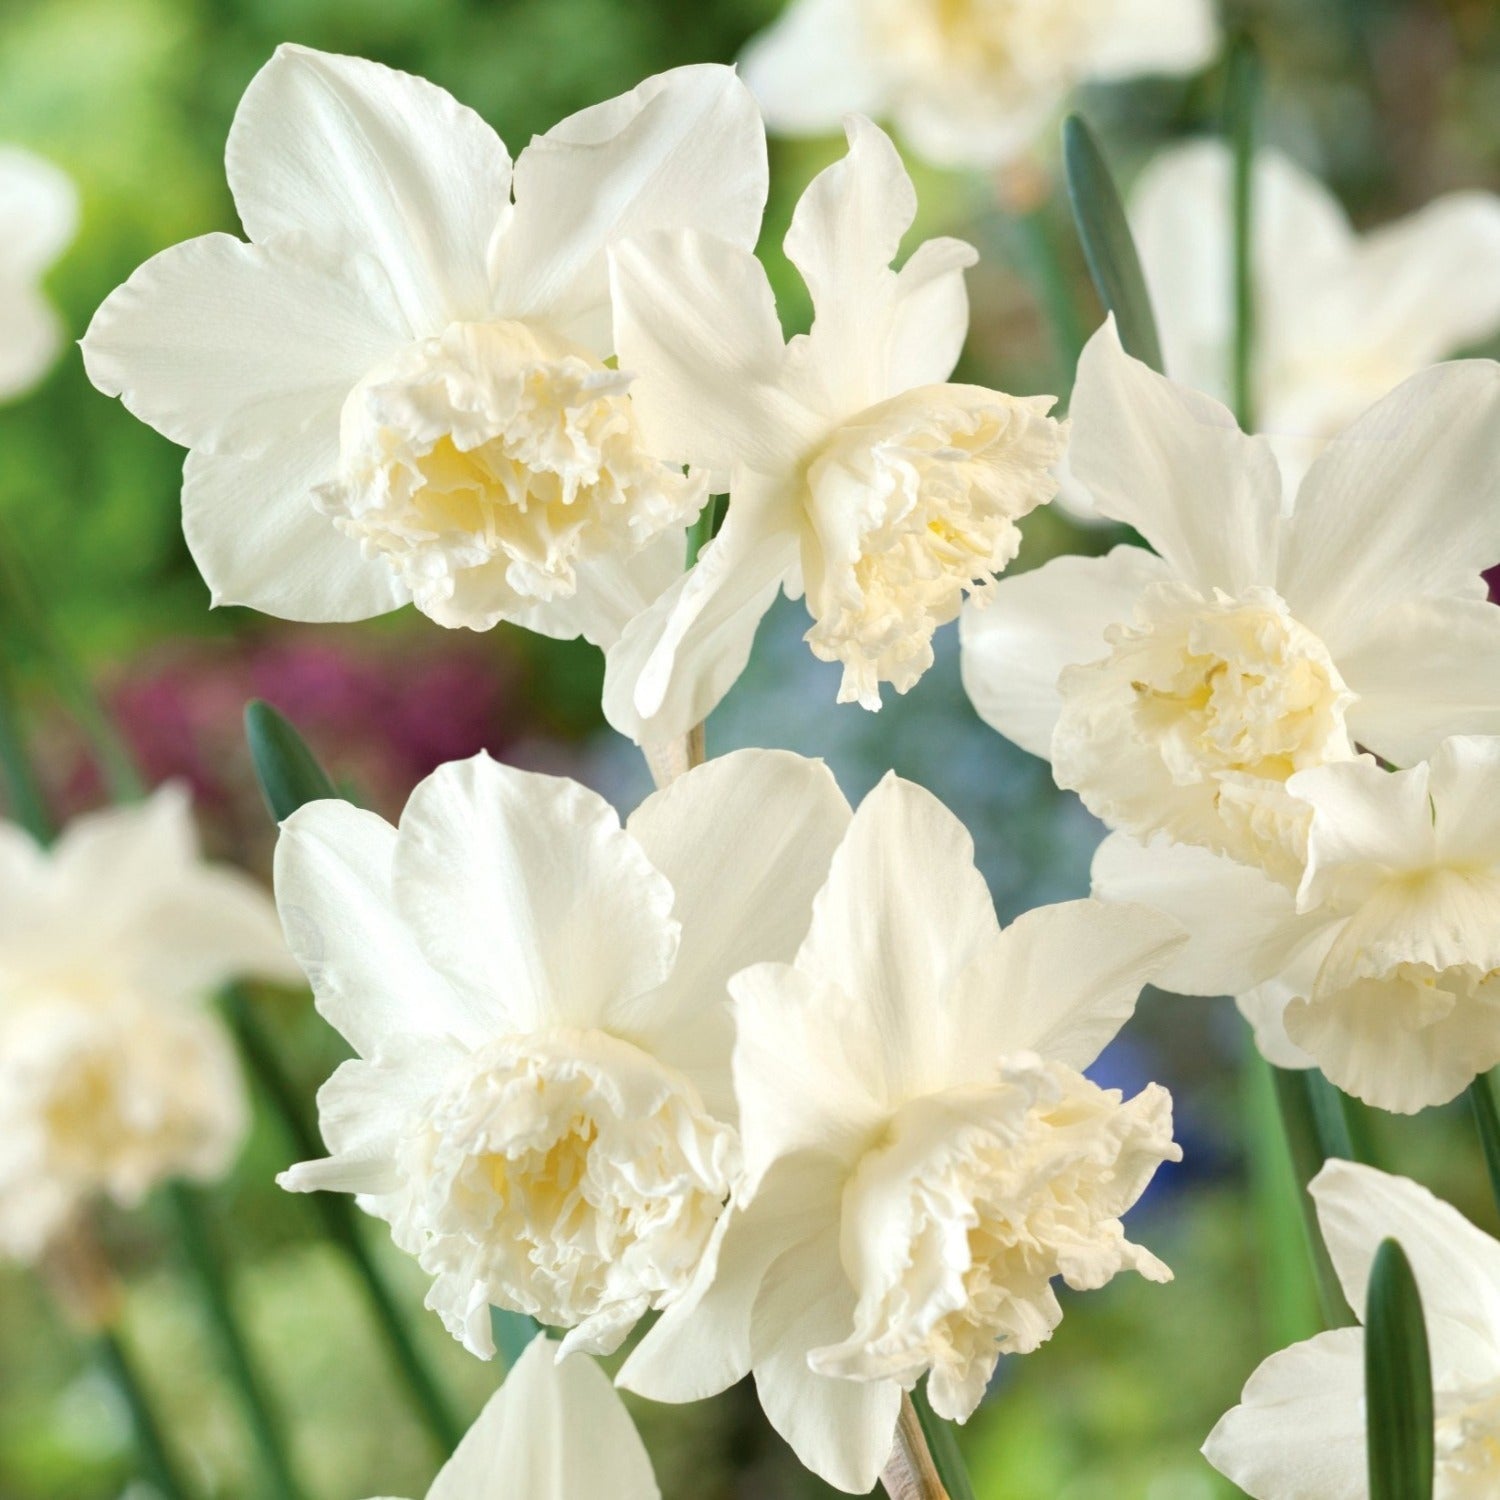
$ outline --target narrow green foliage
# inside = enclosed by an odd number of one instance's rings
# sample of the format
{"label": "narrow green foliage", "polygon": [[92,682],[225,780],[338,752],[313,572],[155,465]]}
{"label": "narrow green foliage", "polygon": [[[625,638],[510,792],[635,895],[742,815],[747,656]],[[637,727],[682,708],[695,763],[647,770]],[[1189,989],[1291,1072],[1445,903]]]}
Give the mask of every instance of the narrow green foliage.
{"label": "narrow green foliage", "polygon": [[950,1500],[975,1500],[974,1491],[958,1446],[952,1424],[935,1413],[929,1403],[925,1378],[912,1391],[912,1400],[933,1461]]}
{"label": "narrow green foliage", "polygon": [[1247,38],[1240,36],[1229,51],[1226,126],[1232,150],[1233,170],[1232,185],[1234,336],[1231,377],[1234,410],[1241,427],[1249,432],[1255,419],[1253,396],[1253,354],[1255,325],[1253,245],[1253,183],[1256,118],[1260,69],[1257,54]]}
{"label": "narrow green foliage", "polygon": [[1136,247],[1114,179],[1090,129],[1079,115],[1070,115],[1064,125],[1064,158],[1069,198],[1091,276],[1105,310],[1113,314],[1124,350],[1161,373],[1163,361],[1155,319]]}
{"label": "narrow green foliage", "polygon": [[117,1330],[105,1327],[98,1336],[97,1348],[100,1364],[129,1411],[144,1476],[163,1500],[186,1500],[190,1493],[171,1455],[133,1361]]}
{"label": "narrow green foliage", "polygon": [[1367,1425],[1367,1454],[1370,1500],[1431,1500],[1434,1486],[1434,1400],[1427,1338],[1419,1292],[1406,1256],[1395,1240],[1386,1238],[1375,1255],[1367,1293],[1365,1323],[1365,1382]]}
{"label": "narrow green foliage", "polygon": [[261,790],[274,821],[280,823],[308,801],[339,798],[340,794],[299,733],[283,715],[263,700],[252,700],[244,710],[245,733]]}
{"label": "narrow green foliage", "polygon": [[696,563],[701,552],[717,534],[723,523],[727,508],[728,497],[724,494],[710,497],[700,514],[687,532],[686,567],[691,568]]}
{"label": "narrow green foliage", "polygon": [[279,1500],[301,1500],[305,1492],[295,1477],[282,1419],[265,1385],[233,1303],[232,1290],[197,1191],[180,1182],[169,1186],[168,1193],[176,1219],[181,1247],[197,1279],[204,1309],[212,1328],[225,1369],[234,1382],[263,1467],[264,1489]]}
{"label": "narrow green foliage", "polygon": [[49,844],[54,834],[53,823],[38,778],[29,758],[14,679],[9,662],[0,659],[0,775],[3,779],[9,813],[12,819],[26,829],[39,844]]}
{"label": "narrow green foliage", "polygon": [[1475,1078],[1468,1091],[1468,1095],[1482,1147],[1491,1188],[1496,1205],[1500,1208],[1500,1106],[1497,1106],[1496,1091],[1499,1069]]}
{"label": "narrow green foliage", "polygon": [[1355,1159],[1349,1134],[1329,1093],[1338,1094],[1316,1070],[1293,1070],[1271,1069],[1283,1129],[1291,1158],[1324,1323],[1329,1329],[1354,1323],[1319,1229],[1307,1185],[1329,1158]]}

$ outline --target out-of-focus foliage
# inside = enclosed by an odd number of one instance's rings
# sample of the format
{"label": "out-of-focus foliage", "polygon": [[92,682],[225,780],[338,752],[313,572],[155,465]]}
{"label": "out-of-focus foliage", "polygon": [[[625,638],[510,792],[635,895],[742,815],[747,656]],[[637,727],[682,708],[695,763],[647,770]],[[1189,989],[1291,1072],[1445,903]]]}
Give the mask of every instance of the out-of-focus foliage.
{"label": "out-of-focus foliage", "polygon": [[[271,837],[238,735],[244,699],[262,695],[290,713],[334,772],[388,814],[431,765],[486,747],[512,761],[573,772],[630,802],[646,785],[633,749],[602,737],[597,705],[601,669],[593,651],[507,632],[458,640],[413,617],[314,631],[231,610],[212,612],[178,530],[179,451],[91,389],[72,350],[35,394],[0,410],[0,516],[21,540],[53,616],[100,677],[150,775],[187,777],[199,795],[215,843],[264,870]],[[75,336],[102,297],[148,255],[191,234],[238,229],[221,170],[225,132],[243,86],[281,40],[367,55],[433,78],[486,115],[514,150],[560,117],[678,63],[728,59],[776,10],[772,0],[21,0],[0,5],[0,139],[28,145],[70,171],[84,196],[81,233],[49,284]],[[1076,1309],[1043,1351],[1003,1366],[996,1392],[962,1436],[978,1495],[1017,1500],[1204,1500],[1231,1493],[1195,1449],[1261,1356],[1306,1330],[1263,1274],[1265,1218],[1252,1211],[1234,1078],[1242,1030],[1227,1008],[1156,998],[1103,1063],[1105,1081],[1132,1088],[1153,1077],[1173,1089],[1187,1159],[1155,1188],[1131,1231],[1177,1269],[1170,1289],[1124,1278]],[[1449,187],[1500,185],[1500,10],[1489,0],[1243,0],[1269,79],[1265,134],[1329,180],[1362,224],[1403,213]],[[952,630],[941,635],[938,668],[877,717],[833,705],[835,670],[810,659],[795,609],[771,618],[751,671],[709,728],[716,747],[776,742],[828,757],[855,798],[889,765],[937,790],[971,828],[1003,914],[1082,893],[1096,828],[1045,769],[980,725],[959,690]],[[263,1117],[233,1180],[215,1199],[219,1231],[236,1258],[238,1295],[293,1424],[298,1455],[319,1498],[423,1492],[437,1461],[400,1394],[346,1267],[318,1240],[315,1209],[271,1185],[292,1154],[274,1122]],[[130,1473],[126,1417],[33,1280],[0,1272],[0,1495],[15,1500],[118,1497]],[[127,1328],[204,1495],[254,1495],[250,1451],[182,1278],[164,1216],[107,1220],[108,1242],[130,1285]],[[986,257],[970,278],[975,327],[962,372],[1019,393],[1064,389],[1064,370],[1024,273],[1028,246],[987,182],[914,167],[924,210],[913,235],[968,235]],[[740,1500],[822,1494],[771,1436],[742,1388],[692,1409],[634,1406],[668,1500]],[[1213,71],[1193,83],[1138,83],[1081,101],[1113,165],[1125,180],[1158,143],[1215,125],[1223,79]],[[1420,1118],[1388,1159],[1493,1228],[1465,1119],[1450,1109]],[[764,249],[786,322],[805,326],[806,294],[778,250],[793,202],[837,142],[776,145]],[[463,1353],[420,1306],[425,1278],[395,1253],[381,1256],[466,1417],[477,1410],[498,1374]],[[339,1058],[338,1041],[298,994],[264,993],[264,1017],[307,1097]],[[71,807],[102,795],[69,729],[48,717],[41,740],[49,785]],[[1110,540],[1043,512],[1030,519],[1022,565]],[[1098,318],[1078,251],[1055,200],[1047,214],[1061,274],[1087,328]],[[1043,182],[1057,152],[1051,142],[1037,163]]]}

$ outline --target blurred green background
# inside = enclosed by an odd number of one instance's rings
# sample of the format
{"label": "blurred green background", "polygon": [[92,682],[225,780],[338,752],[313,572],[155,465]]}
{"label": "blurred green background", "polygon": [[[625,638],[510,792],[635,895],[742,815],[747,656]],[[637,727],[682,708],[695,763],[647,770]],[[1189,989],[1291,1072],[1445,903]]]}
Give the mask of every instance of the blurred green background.
{"label": "blurred green background", "polygon": [[[271,836],[239,737],[244,699],[267,696],[300,724],[328,763],[389,814],[433,764],[485,747],[510,761],[573,773],[629,805],[648,785],[634,752],[602,728],[597,654],[511,631],[452,638],[411,613],[355,627],[293,627],[236,609],[213,612],[179,535],[179,451],[92,390],[71,347],[41,388],[0,411],[0,515],[19,539],[53,618],[103,684],[150,775],[192,781],[212,848],[264,872]],[[84,195],[81,232],[48,284],[75,337],[107,292],[152,252],[184,237],[237,226],[221,170],[224,138],[239,93],[281,40],[363,54],[430,77],[485,114],[514,149],[564,115],[681,62],[728,59],[777,9],[767,0],[4,0],[0,7],[0,139],[29,146],[68,170]],[[1243,1031],[1229,1007],[1153,996],[1102,1072],[1123,1087],[1158,1078],[1176,1094],[1187,1163],[1164,1172],[1132,1226],[1178,1273],[1168,1289],[1124,1277],[1102,1293],[1072,1299],[1060,1332],[1035,1356],[1005,1364],[993,1395],[962,1436],[981,1500],[1203,1500],[1233,1492],[1197,1455],[1198,1444],[1264,1353],[1311,1330],[1311,1305],[1274,1150],[1244,1151],[1247,1128],[1269,1139],[1242,1061]],[[1500,11],[1491,0],[1264,0],[1241,11],[1267,62],[1266,134],[1330,180],[1360,223],[1392,217],[1453,186],[1500,186]],[[780,609],[764,629],[750,673],[709,727],[715,748],[767,742],[827,756],[854,798],[891,766],[937,790],[971,827],[1003,915],[1085,891],[1096,826],[1035,762],[980,725],[960,692],[951,628],[928,679],[876,717],[833,703],[837,670],[811,660],[795,609]],[[316,1212],[271,1184],[291,1150],[272,1119],[262,1119],[232,1181],[213,1198],[217,1229],[236,1266],[236,1292],[293,1427],[297,1456],[319,1498],[424,1493],[437,1459],[404,1403],[344,1266],[318,1238]],[[33,1277],[0,1270],[0,1500],[118,1497],[132,1471],[126,1414]],[[184,1282],[166,1217],[153,1209],[105,1225],[129,1288],[127,1329],[205,1496],[255,1495],[252,1455]],[[1066,379],[1028,278],[1028,244],[996,208],[985,179],[915,168],[924,207],[918,233],[962,233],[982,247],[965,375],[1020,393],[1066,390]],[[634,1407],[668,1500],[740,1500],[825,1493],[797,1469],[742,1388],[692,1409]],[[1216,126],[1224,80],[1213,70],[1194,81],[1123,86],[1082,100],[1123,179],[1165,140]],[[1436,1111],[1394,1133],[1386,1157],[1495,1229],[1465,1117]],[[793,201],[838,144],[776,143],[764,250],[789,328],[806,325],[806,297],[778,250]],[[309,1097],[341,1053],[302,995],[267,993],[257,999]],[[424,1278],[403,1256],[387,1254],[421,1333],[467,1413],[475,1412],[500,1373],[466,1356],[420,1308]],[[64,807],[85,807],[102,796],[87,754],[31,682],[50,786]],[[1046,513],[1032,517],[1022,566],[1113,540]],[[1086,327],[1099,315],[1059,202],[1045,208],[1063,275]]]}

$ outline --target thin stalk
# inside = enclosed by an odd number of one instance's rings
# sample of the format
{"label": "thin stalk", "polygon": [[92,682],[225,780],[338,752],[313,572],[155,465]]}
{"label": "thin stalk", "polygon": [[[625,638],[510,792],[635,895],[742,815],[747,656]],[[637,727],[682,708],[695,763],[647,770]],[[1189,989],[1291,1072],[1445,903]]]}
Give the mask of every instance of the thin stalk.
{"label": "thin stalk", "polygon": [[1248,1163],[1252,1198],[1254,1231],[1259,1243],[1260,1304],[1265,1348],[1283,1349],[1320,1331],[1323,1326],[1314,1264],[1309,1255],[1308,1226],[1301,1207],[1302,1183],[1297,1179],[1278,1111],[1278,1105],[1271,1067],[1252,1049],[1242,1075],[1243,1111],[1251,1147]]}
{"label": "thin stalk", "polygon": [[1290,1151],[1308,1245],[1316,1278],[1324,1325],[1330,1329],[1351,1325],[1354,1321],[1320,1231],[1307,1185],[1330,1157],[1354,1158],[1347,1130],[1339,1131],[1339,1118],[1328,1109],[1326,1100],[1310,1081],[1315,1077],[1326,1084],[1319,1073],[1275,1068],[1271,1069],[1286,1143]]}
{"label": "thin stalk", "polygon": [[301,1500],[305,1493],[294,1474],[282,1426],[249,1347],[220,1258],[214,1246],[198,1193],[180,1182],[170,1185],[168,1192],[175,1213],[184,1250],[197,1277],[205,1311],[214,1332],[225,1368],[234,1384],[266,1472],[270,1490],[281,1500]]}
{"label": "thin stalk", "polygon": [[144,1477],[167,1500],[188,1500],[190,1492],[180,1476],[141,1380],[118,1332],[114,1327],[105,1327],[95,1336],[99,1363],[128,1408]]}
{"label": "thin stalk", "polygon": [[1497,1207],[1500,1207],[1500,1105],[1497,1105],[1496,1093],[1498,1069],[1475,1078],[1468,1091],[1468,1095],[1482,1147],[1491,1188]]}
{"label": "thin stalk", "polygon": [[1253,279],[1253,191],[1256,109],[1259,85],[1259,63],[1252,45],[1242,36],[1231,49],[1228,66],[1227,121],[1232,148],[1234,342],[1232,355],[1231,384],[1235,414],[1243,431],[1252,431],[1256,415],[1253,405],[1253,354],[1256,315]]}
{"label": "thin stalk", "polygon": [[910,1395],[903,1392],[893,1451],[881,1476],[881,1483],[891,1500],[952,1500],[943,1484],[929,1448],[920,1417]]}
{"label": "thin stalk", "polygon": [[23,827],[42,845],[50,843],[55,831],[43,792],[28,755],[21,723],[21,715],[10,664],[0,659],[0,773],[3,777],[10,811],[15,821]]}
{"label": "thin stalk", "polygon": [[928,1400],[927,1382],[924,1378],[911,1392],[911,1399],[940,1479],[952,1500],[975,1500],[973,1488],[956,1439],[953,1424],[937,1415]]}
{"label": "thin stalk", "polygon": [[[329,1239],[347,1257],[356,1272],[373,1315],[418,1406],[423,1421],[445,1457],[454,1450],[464,1430],[414,1341],[397,1301],[360,1232],[350,1199],[332,1192],[310,1195]],[[222,999],[226,1017],[256,1078],[282,1122],[298,1160],[320,1157],[324,1151],[269,1035],[255,1014],[253,1004],[241,986],[228,986]]]}

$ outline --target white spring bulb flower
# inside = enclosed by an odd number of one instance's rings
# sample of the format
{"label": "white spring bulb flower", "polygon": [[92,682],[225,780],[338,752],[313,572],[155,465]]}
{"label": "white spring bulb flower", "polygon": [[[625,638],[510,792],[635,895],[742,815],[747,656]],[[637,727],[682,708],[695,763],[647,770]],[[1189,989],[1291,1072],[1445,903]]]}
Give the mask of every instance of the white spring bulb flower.
{"label": "white spring bulb flower", "polygon": [[760,100],[770,130],[785,135],[821,134],[834,128],[847,110],[891,118],[912,148],[936,163],[981,167],[1002,166],[1032,149],[1077,84],[1150,74],[1183,74],[1208,65],[1218,49],[1218,32],[1210,0],[793,0],[781,18],[746,48],[740,66]]}
{"label": "white spring bulb flower", "polygon": [[91,379],[189,452],[182,489],[185,537],[217,603],[242,603],[288,619],[349,621],[387,612],[409,601],[443,626],[486,629],[503,620],[609,647],[624,622],[682,570],[684,528],[704,502],[702,482],[642,452],[625,374],[613,367],[605,246],[618,235],[701,225],[746,248],[757,238],[766,190],[765,135],[752,97],[727,67],[682,67],[563,121],[512,159],[490,126],[435,85],[374,63],[284,45],[249,85],[235,116],[226,151],[227,176],[250,243],[215,233],[166,250],[141,267],[98,311],[82,346]]}
{"label": "white spring bulb flower", "polygon": [[723,529],[690,572],[631,623],[609,662],[604,709],[615,727],[637,739],[682,735],[722,698],[745,665],[757,625],[780,590],[807,596],[813,652],[844,667],[839,699],[878,709],[883,681],[905,693],[931,664],[933,631],[956,616],[964,597],[1006,567],[1020,546],[1016,521],[1056,491],[1049,469],[1062,447],[1062,429],[1047,414],[1052,398],[1020,398],[948,380],[967,334],[968,310],[963,273],[976,257],[972,247],[950,238],[927,241],[895,272],[890,266],[917,210],[914,188],[889,138],[866,119],[848,119],[849,154],[815,178],[797,206],[784,246],[811,293],[815,317],[810,333],[784,342],[765,270],[749,252],[722,238],[690,231],[620,242],[610,251],[621,364],[636,373],[635,404],[654,452],[707,469],[732,496]]}
{"label": "white spring bulb flower", "polygon": [[1398,765],[1421,759],[1447,735],[1500,731],[1500,612],[1487,603],[1481,570],[1500,559],[1500,364],[1472,360],[1438,366],[1413,376],[1327,445],[1299,486],[1287,486],[1266,438],[1242,434],[1228,411],[1211,398],[1165,379],[1123,352],[1111,320],[1088,343],[1073,400],[1072,467],[1107,516],[1134,527],[1153,549],[1123,544],[1101,558],[1066,557],[997,584],[985,610],[966,610],[961,625],[964,685],[980,716],[1018,745],[1051,761],[1055,777],[1110,826],[1143,838],[1159,833],[1257,864],[1294,887],[1302,871],[1305,810],[1286,794],[1287,779],[1314,766],[1352,759],[1361,746]]}
{"label": "white spring bulb flower", "polygon": [[1050,1281],[1097,1288],[1125,1268],[1166,1281],[1168,1268],[1125,1238],[1120,1221],[1163,1161],[1178,1159],[1167,1092],[1153,1084],[1128,1101],[1082,1074],[1131,1014],[1141,987],[1182,941],[1176,925],[1152,910],[1081,901],[1035,910],[1002,930],[965,829],[930,793],[889,775],[858,809],[814,904],[811,926],[792,963],[759,963],[731,979],[737,1037],[733,1062],[746,1178],[691,1291],[660,1318],[620,1371],[620,1383],[653,1399],[688,1402],[715,1393],[752,1370],[766,1414],[806,1466],[845,1491],[870,1489],[891,1451],[901,1394],[926,1373],[933,1409],[961,1422],[974,1410],[1001,1353],[1034,1351],[1063,1315]]}
{"label": "white spring bulb flower", "polygon": [[201,861],[187,795],[167,786],[143,803],[76,818],[46,851],[15,825],[0,823],[0,1255],[35,1261],[91,1200],[101,1196],[131,1208],[162,1180],[179,1175],[209,1181],[227,1172],[247,1128],[247,1103],[232,1040],[209,1006],[213,989],[236,975],[291,981],[298,973],[283,943],[269,897],[245,875]]}
{"label": "white spring bulb flower", "polygon": [[40,289],[42,277],[72,241],[78,220],[77,192],[71,180],[57,167],[19,147],[0,144],[0,401],[21,395],[37,383],[53,363],[64,341],[61,320]]}
{"label": "white spring bulb flower", "polygon": [[543,1335],[533,1339],[435,1478],[424,1500],[623,1500],[661,1500],[650,1459],[623,1403],[604,1372],[587,1356],[557,1359],[558,1345]]}
{"label": "white spring bulb flower", "polygon": [[1190,943],[1158,981],[1185,994],[1236,994],[1266,1056],[1281,1066],[1319,1066],[1337,1086],[1381,1108],[1406,1114],[1451,1100],[1477,1076],[1500,1063],[1500,738],[1456,736],[1411,770],[1388,772],[1370,757],[1304,772],[1287,782],[1288,795],[1307,812],[1307,867],[1295,893],[1256,870],[1197,849],[1114,834],[1099,848],[1094,867],[1095,893],[1107,899],[1148,903],[1170,914],[1190,933]]}
{"label": "white spring bulb flower", "polygon": [[360,1054],[337,1070],[318,1097],[328,1158],[294,1167],[280,1179],[288,1189],[352,1191],[434,1279],[428,1303],[473,1353],[491,1356],[490,1306],[510,1307],[567,1330],[565,1350],[612,1351],[646,1310],[671,1304],[695,1272],[738,1174],[740,1156],[730,1069],[729,975],[754,960],[791,955],[807,928],[811,900],[850,814],[826,767],[783,752],[743,751],[691,771],[641,805],[623,828],[609,804],[574,782],[502,767],[484,756],[442,767],[415,789],[397,827],[340,801],[312,802],[285,822],[276,855],[276,891],[289,943],[311,981],[319,1009]]}
{"label": "white spring bulb flower", "polygon": [[[1255,428],[1268,437],[1290,485],[1298,483],[1324,444],[1402,381],[1458,350],[1478,344],[1500,329],[1500,279],[1492,272],[1500,253],[1500,196],[1478,190],[1447,193],[1404,218],[1358,235],[1332,192],[1283,153],[1267,148],[1256,155],[1252,220],[1255,323],[1252,399]],[[1130,197],[1130,221],[1155,312],[1166,371],[1171,377],[1228,403],[1234,342],[1230,149],[1219,140],[1199,140],[1161,152],[1141,174]],[[1065,481],[1059,498],[1087,517],[1094,514],[1082,486]]]}
{"label": "white spring bulb flower", "polygon": [[[1373,1260],[1384,1239],[1395,1238],[1408,1258],[1419,1290],[1430,1351],[1435,1400],[1435,1500],[1487,1500],[1500,1491],[1500,1244],[1417,1183],[1361,1165],[1333,1160],[1309,1184],[1322,1233],[1349,1306],[1363,1319]],[[1328,1331],[1270,1356],[1252,1375],[1238,1404],[1219,1421],[1203,1446],[1205,1458],[1254,1500],[1369,1500],[1364,1392],[1364,1329],[1355,1326]]]}

